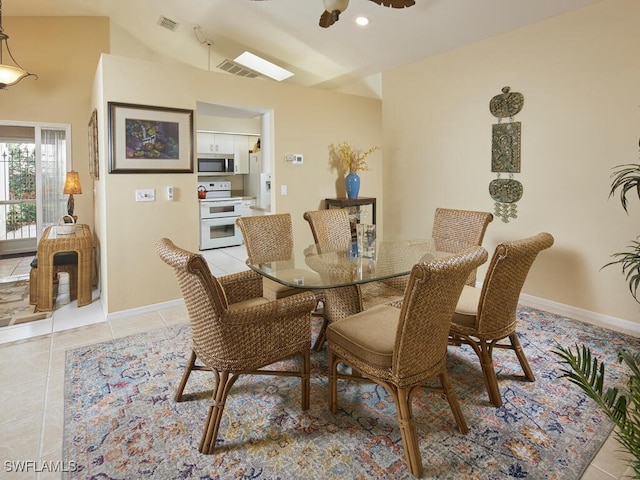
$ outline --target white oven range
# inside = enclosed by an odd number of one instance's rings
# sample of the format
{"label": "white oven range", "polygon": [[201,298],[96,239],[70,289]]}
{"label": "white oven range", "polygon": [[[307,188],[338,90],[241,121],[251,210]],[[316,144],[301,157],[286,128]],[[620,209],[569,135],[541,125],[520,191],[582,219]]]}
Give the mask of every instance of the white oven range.
{"label": "white oven range", "polygon": [[206,198],[199,200],[200,216],[200,250],[204,250],[230,246],[241,245],[243,241],[241,232],[235,221],[240,215],[240,209],[242,202],[242,197],[231,197],[231,181],[215,181],[213,182],[199,182],[197,188],[204,187],[206,191]]}

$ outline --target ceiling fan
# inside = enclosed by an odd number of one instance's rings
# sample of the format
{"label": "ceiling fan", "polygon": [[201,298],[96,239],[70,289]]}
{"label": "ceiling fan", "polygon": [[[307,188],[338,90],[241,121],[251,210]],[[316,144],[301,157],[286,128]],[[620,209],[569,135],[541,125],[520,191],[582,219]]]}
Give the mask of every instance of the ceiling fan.
{"label": "ceiling fan", "polygon": [[[327,28],[339,20],[339,15],[347,9],[350,0],[323,0],[325,10],[320,17],[319,24],[320,27]],[[377,4],[394,8],[406,8],[415,5],[415,0],[369,0]]]}

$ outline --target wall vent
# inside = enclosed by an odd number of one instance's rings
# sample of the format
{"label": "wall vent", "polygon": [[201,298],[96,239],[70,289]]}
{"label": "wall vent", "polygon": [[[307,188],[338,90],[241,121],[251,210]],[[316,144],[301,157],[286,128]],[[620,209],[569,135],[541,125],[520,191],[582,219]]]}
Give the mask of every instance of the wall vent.
{"label": "wall vent", "polygon": [[260,76],[260,74],[237,63],[228,59],[226,59],[216,67],[234,75],[250,78],[255,78]]}
{"label": "wall vent", "polygon": [[165,28],[171,31],[175,31],[178,27],[178,23],[166,17],[162,16],[160,16],[158,23],[161,27]]}

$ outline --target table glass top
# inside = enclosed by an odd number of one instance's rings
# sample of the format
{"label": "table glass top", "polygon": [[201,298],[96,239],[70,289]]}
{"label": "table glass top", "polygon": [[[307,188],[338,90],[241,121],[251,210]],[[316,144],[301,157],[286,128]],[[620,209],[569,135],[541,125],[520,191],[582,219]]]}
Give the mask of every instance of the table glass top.
{"label": "table glass top", "polygon": [[456,252],[464,251],[470,246],[455,242],[437,243],[431,238],[427,239],[377,242],[374,258],[356,256],[358,251],[355,247],[350,251],[325,252],[319,253],[316,245],[309,246],[302,251],[293,253],[291,258],[262,264],[246,263],[251,269],[286,286],[311,289],[320,289],[351,285],[387,279],[408,274],[416,263],[428,261],[438,258],[449,256]]}

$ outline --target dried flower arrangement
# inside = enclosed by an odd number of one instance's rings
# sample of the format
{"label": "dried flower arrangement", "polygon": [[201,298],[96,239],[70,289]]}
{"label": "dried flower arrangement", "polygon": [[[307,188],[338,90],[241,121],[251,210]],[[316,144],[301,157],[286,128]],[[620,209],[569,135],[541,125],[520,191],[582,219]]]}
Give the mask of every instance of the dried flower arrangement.
{"label": "dried flower arrangement", "polygon": [[345,173],[356,173],[359,171],[369,170],[366,160],[369,155],[380,148],[379,146],[375,146],[363,152],[360,150],[351,146],[348,142],[344,141],[337,146],[331,145],[330,148],[330,152],[331,164],[339,170]]}

